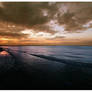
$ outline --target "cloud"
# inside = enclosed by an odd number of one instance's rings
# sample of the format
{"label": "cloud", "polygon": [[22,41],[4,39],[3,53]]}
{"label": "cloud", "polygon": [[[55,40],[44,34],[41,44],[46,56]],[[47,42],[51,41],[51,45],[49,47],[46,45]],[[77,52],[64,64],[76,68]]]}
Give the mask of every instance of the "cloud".
{"label": "cloud", "polygon": [[58,14],[57,18],[60,25],[65,25],[65,30],[69,32],[76,32],[77,31],[86,29],[87,28],[82,26],[92,20],[92,16],[91,18],[92,12],[92,3],[64,3],[64,7],[66,7],[66,11],[62,12],[64,13],[62,15],[59,11]]}
{"label": "cloud", "polygon": [[[64,26],[64,30],[62,29],[61,28],[61,32],[62,30],[70,33],[73,32],[80,32],[90,27],[87,27],[83,26],[92,20],[92,3],[64,3],[60,2],[58,3],[52,2],[54,3],[48,2],[44,2],[46,3],[40,2],[4,2],[0,3],[0,25],[1,27],[0,32],[0,36],[6,37],[23,38],[27,38],[28,34],[23,34],[22,31],[23,30],[27,28],[29,29],[33,29],[36,32],[44,32],[54,34],[59,32],[55,30],[51,26],[56,24],[50,24],[51,21],[54,21],[57,25]],[[61,33],[61,37],[62,39],[62,35]],[[55,37],[58,38],[59,36]]]}
{"label": "cloud", "polygon": [[16,27],[15,25],[11,24],[8,25],[7,23],[3,22],[1,23],[0,21],[0,37],[4,38],[13,39],[17,39],[22,38],[20,39],[25,38],[29,37],[28,36],[28,34],[24,34],[21,32],[23,29],[23,28],[18,26]]}
{"label": "cloud", "polygon": [[[54,11],[56,11],[55,8],[57,7],[54,7],[52,8],[53,5],[49,5],[49,3],[38,3],[40,2],[36,3],[36,2],[34,3],[30,2],[32,3],[28,2],[30,3],[20,2],[15,2],[7,3],[9,2],[4,2],[3,5],[5,7],[1,8],[1,13],[0,15],[2,16],[2,20],[8,21],[9,22],[13,22],[13,23],[22,25],[27,26],[33,26],[39,24],[43,24],[47,22],[48,20],[49,22],[49,18],[50,18],[53,13],[54,15]],[[47,16],[45,16],[43,11],[47,11],[48,12]]]}
{"label": "cloud", "polygon": [[16,39],[22,38],[26,38],[27,36],[28,35],[18,33],[8,32],[0,32],[0,36],[6,38],[13,38],[11,39],[18,38]]}
{"label": "cloud", "polygon": [[[30,2],[32,3],[28,2],[29,3],[23,2],[2,2],[4,3],[0,3],[0,24],[2,25],[0,25],[3,29],[5,31],[1,31],[0,29],[0,35],[5,36],[3,37],[7,37],[9,36],[10,38],[10,35],[17,38],[17,37],[21,37],[23,34],[23,38],[24,36],[26,37],[21,31],[27,28],[32,29],[34,29],[36,32],[43,31],[50,33],[54,33],[54,31],[50,29],[50,27],[46,25],[45,25],[52,17],[52,15],[54,15],[57,9],[58,8],[53,6],[56,4],[52,3],[44,3],[40,2],[42,3],[38,2],[36,4],[36,2],[34,3]],[[12,26],[13,24],[15,27],[14,29]],[[9,25],[10,27],[8,28],[7,26]],[[8,29],[8,33],[7,31]]]}

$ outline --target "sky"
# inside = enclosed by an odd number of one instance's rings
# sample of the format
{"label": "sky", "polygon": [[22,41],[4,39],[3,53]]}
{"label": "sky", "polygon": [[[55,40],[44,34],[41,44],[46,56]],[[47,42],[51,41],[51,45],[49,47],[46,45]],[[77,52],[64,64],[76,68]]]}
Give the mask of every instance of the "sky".
{"label": "sky", "polygon": [[90,45],[88,46],[92,45],[92,2],[87,3],[87,2],[65,2],[0,2],[0,45]]}

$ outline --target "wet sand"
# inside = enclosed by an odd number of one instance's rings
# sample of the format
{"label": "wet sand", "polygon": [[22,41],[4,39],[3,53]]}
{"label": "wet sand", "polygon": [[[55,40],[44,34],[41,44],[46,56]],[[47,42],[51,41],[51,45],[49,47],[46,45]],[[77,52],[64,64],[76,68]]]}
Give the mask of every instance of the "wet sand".
{"label": "wet sand", "polygon": [[35,89],[35,90],[40,89],[75,89],[92,89],[92,69],[91,64],[85,64],[77,63],[79,64],[73,63],[68,63],[62,59],[60,63],[59,61],[61,60],[55,59],[53,61],[53,59],[42,56],[34,55],[35,54],[30,54],[23,52],[19,52],[9,49],[4,49],[4,51],[2,54],[0,51],[0,89]]}

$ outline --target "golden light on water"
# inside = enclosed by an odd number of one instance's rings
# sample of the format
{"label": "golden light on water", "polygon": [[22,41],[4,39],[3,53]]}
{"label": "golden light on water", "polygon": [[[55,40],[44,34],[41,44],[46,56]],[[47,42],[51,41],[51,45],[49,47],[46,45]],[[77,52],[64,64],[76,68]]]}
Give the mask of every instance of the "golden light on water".
{"label": "golden light on water", "polygon": [[0,52],[0,56],[4,56],[9,55],[9,53],[5,51],[1,51],[3,52]]}

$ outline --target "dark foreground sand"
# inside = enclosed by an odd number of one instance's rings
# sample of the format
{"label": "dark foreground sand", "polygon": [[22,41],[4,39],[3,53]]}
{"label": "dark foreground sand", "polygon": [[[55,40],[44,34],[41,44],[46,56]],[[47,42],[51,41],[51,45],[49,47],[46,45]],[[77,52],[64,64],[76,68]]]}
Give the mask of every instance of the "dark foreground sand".
{"label": "dark foreground sand", "polygon": [[5,49],[3,50],[7,52],[0,53],[0,89],[36,89],[34,90],[41,89],[92,89],[92,65],[90,64],[75,63],[71,61],[67,62],[69,61],[60,60],[55,58],[52,59],[51,57],[46,57],[42,55],[37,55],[31,54],[31,55],[24,52],[19,52],[9,49]]}

